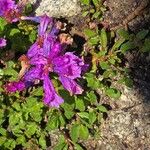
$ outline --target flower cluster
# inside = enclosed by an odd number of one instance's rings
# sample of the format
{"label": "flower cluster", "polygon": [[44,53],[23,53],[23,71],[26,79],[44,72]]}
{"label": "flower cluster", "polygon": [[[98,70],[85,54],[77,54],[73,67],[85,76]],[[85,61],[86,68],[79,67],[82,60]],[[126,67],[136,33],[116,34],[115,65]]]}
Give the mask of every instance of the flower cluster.
{"label": "flower cluster", "polygon": [[84,69],[85,65],[82,59],[78,57],[71,52],[65,52],[64,50],[66,45],[72,43],[72,40],[66,33],[58,34],[60,29],[61,24],[55,20],[51,18],[46,15],[39,17],[22,17],[23,20],[32,20],[38,22],[39,22],[38,32],[38,36],[36,41],[29,49],[26,55],[22,55],[20,58],[22,69],[20,70],[19,77],[19,81],[17,82],[13,82],[9,83],[5,86],[7,91],[10,92],[21,91],[36,83],[37,81],[41,81],[43,83],[44,95],[44,103],[49,106],[54,107],[59,107],[60,104],[64,101],[56,92],[53,85],[49,77],[50,73],[54,72],[58,74],[58,77],[62,84],[64,88],[70,92],[72,94],[80,94],[84,91],[83,90],[76,82],[77,77],[78,78],[82,76],[81,75],[82,69]]}

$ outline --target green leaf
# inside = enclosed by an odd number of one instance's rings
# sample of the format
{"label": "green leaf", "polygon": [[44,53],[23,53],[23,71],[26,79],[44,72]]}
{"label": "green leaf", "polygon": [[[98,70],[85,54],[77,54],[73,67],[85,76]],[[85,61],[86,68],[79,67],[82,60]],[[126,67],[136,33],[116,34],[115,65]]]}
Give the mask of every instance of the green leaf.
{"label": "green leaf", "polygon": [[83,101],[83,99],[81,99],[77,98],[75,101],[75,105],[76,103],[75,108],[76,109],[80,111],[84,111],[85,109],[85,105]]}
{"label": "green leaf", "polygon": [[125,78],[125,85],[131,88],[133,87],[133,80],[129,78]]}
{"label": "green leaf", "polygon": [[97,109],[102,112],[107,112],[108,111],[105,106],[101,105],[97,106]]}
{"label": "green leaf", "polygon": [[87,94],[88,99],[86,99],[92,103],[90,104],[95,104],[97,101],[97,97],[94,92],[95,91],[91,91],[88,93]]}
{"label": "green leaf", "polygon": [[34,29],[29,35],[29,40],[32,44],[36,39],[37,37],[37,33]]}
{"label": "green leaf", "polygon": [[107,88],[105,92],[106,94],[107,95],[112,98],[116,99],[120,98],[121,94],[120,91],[117,90],[113,88],[108,88],[108,90]]}
{"label": "green leaf", "polygon": [[136,38],[140,39],[138,40],[143,40],[147,35],[149,32],[149,30],[144,29],[140,31],[136,34]]}
{"label": "green leaf", "polygon": [[21,107],[20,108],[20,103],[16,102],[14,102],[12,106],[14,108],[18,111],[20,111]]}
{"label": "green leaf", "polygon": [[127,42],[123,44],[122,43],[121,49],[122,53],[124,53],[129,50],[133,49],[137,46],[134,44],[134,42],[129,41]]}
{"label": "green leaf", "polygon": [[39,122],[42,120],[42,116],[41,115],[42,111],[39,111],[35,112],[31,112],[30,115],[33,119],[34,121]]}
{"label": "green leaf", "polygon": [[46,140],[44,135],[41,135],[39,139],[39,145],[43,148],[41,149],[46,149]]}
{"label": "green leaf", "polygon": [[60,136],[60,137],[58,141],[57,145],[55,145],[54,150],[63,150],[63,149],[66,145],[66,143],[64,137],[65,136]]}
{"label": "green leaf", "polygon": [[143,52],[150,52],[150,38],[146,38],[144,42],[144,44],[142,48],[140,50]]}
{"label": "green leaf", "polygon": [[26,139],[24,135],[19,136],[16,140],[17,144],[20,145],[18,144],[22,144],[26,143]]}
{"label": "green leaf", "polygon": [[14,29],[11,29],[9,36],[14,36],[16,34],[20,33],[20,30],[16,28],[12,28]]}
{"label": "green leaf", "polygon": [[85,5],[89,5],[90,4],[90,0],[81,0],[81,3]]}
{"label": "green leaf", "polygon": [[104,56],[106,55],[107,51],[108,50],[103,50],[99,51],[98,55],[99,57]]}
{"label": "green leaf", "polygon": [[79,135],[80,139],[87,140],[89,136],[89,131],[87,127],[81,124],[79,127]]}
{"label": "green leaf", "polygon": [[8,135],[7,134],[7,130],[1,127],[0,128],[0,134],[4,136]]}
{"label": "green leaf", "polygon": [[75,149],[76,150],[84,150],[80,145],[75,143],[74,145]]}
{"label": "green leaf", "polygon": [[64,150],[68,150],[68,144],[66,144],[63,149]]}
{"label": "green leaf", "polygon": [[96,114],[93,110],[93,112],[89,112],[89,122],[91,125],[96,121],[97,117],[96,118]]}
{"label": "green leaf", "polygon": [[113,44],[112,50],[116,50],[122,45],[125,40],[126,39],[120,38],[122,39],[117,40],[114,45]]}
{"label": "green leaf", "polygon": [[107,40],[107,34],[104,28],[103,28],[100,33],[100,37],[101,45],[104,49],[105,48],[107,47],[107,42],[108,38]]}
{"label": "green leaf", "polygon": [[99,81],[95,76],[93,73],[86,73],[86,75],[85,75],[88,85],[86,85],[92,89],[96,89],[100,86],[100,82]]}
{"label": "green leaf", "polygon": [[17,77],[18,73],[17,71],[16,71],[12,68],[5,68],[4,70],[3,68],[4,74],[4,75],[13,76],[13,77]]}
{"label": "green leaf", "polygon": [[24,132],[28,138],[32,138],[30,137],[35,134],[36,130],[38,129],[36,124],[35,123],[31,123],[27,125],[27,130]]}
{"label": "green leaf", "polygon": [[99,4],[99,0],[92,0],[93,4],[97,7]]}
{"label": "green leaf", "polygon": [[92,37],[96,36],[96,32],[92,30],[87,28],[88,29],[84,29],[84,33],[88,38],[92,38]]}
{"label": "green leaf", "polygon": [[0,146],[4,144],[7,139],[6,136],[0,136]]}
{"label": "green leaf", "polygon": [[65,116],[62,114],[59,115],[60,126],[65,126],[66,123]]}
{"label": "green leaf", "polygon": [[60,123],[58,114],[53,114],[51,115],[53,116],[49,117],[47,125],[47,127],[46,127],[48,131],[54,130],[54,129],[58,128]]}
{"label": "green leaf", "polygon": [[89,11],[84,11],[82,14],[83,17],[86,17],[88,15]]}
{"label": "green leaf", "polygon": [[111,78],[116,76],[116,72],[112,70],[106,70],[103,74],[103,78]]}
{"label": "green leaf", "polygon": [[31,4],[29,2],[27,5],[26,3],[25,12],[26,13],[31,13],[33,9]]}
{"label": "green leaf", "polygon": [[79,124],[75,124],[71,127],[70,134],[71,138],[73,142],[77,142],[79,137],[79,131],[80,127]]}
{"label": "green leaf", "polygon": [[118,35],[122,37],[126,40],[129,40],[130,39],[130,35],[129,34],[126,30],[122,29],[118,29],[120,30],[117,30]]}
{"label": "green leaf", "polygon": [[0,17],[0,35],[1,33],[4,29],[7,24],[7,23],[5,19]]}
{"label": "green leaf", "polygon": [[107,63],[109,62],[100,62],[100,65],[103,70],[106,70],[110,68],[109,64]]}
{"label": "green leaf", "polygon": [[14,149],[16,146],[16,141],[12,139],[6,139],[8,140],[4,143],[4,147],[6,147],[8,149]]}
{"label": "green leaf", "polygon": [[11,113],[9,117],[9,122],[10,126],[13,126],[19,123],[20,119],[20,118],[22,115],[22,113],[18,113],[14,112],[15,113]]}
{"label": "green leaf", "polygon": [[97,11],[93,14],[92,18],[98,19],[97,18],[99,17],[101,17],[99,16],[103,13],[101,11]]}
{"label": "green leaf", "polygon": [[75,112],[73,111],[65,111],[64,115],[65,115],[67,119],[70,119],[74,116]]}
{"label": "green leaf", "polygon": [[86,118],[87,120],[89,117],[89,113],[85,112],[78,112],[80,113],[76,113],[82,118]]}
{"label": "green leaf", "polygon": [[96,35],[96,37],[93,37],[88,40],[88,44],[92,46],[93,44],[93,46],[98,44],[99,43],[99,39]]}
{"label": "green leaf", "polygon": [[66,145],[66,143],[59,143],[61,144],[57,144],[54,148],[54,150],[63,150],[63,149]]}

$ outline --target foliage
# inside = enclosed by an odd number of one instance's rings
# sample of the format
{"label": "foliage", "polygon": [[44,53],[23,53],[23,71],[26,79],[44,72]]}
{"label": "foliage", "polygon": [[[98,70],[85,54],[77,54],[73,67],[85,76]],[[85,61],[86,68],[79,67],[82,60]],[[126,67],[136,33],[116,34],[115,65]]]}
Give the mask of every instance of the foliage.
{"label": "foliage", "polygon": [[97,19],[98,20],[102,20],[103,14],[105,10],[106,12],[106,9],[104,5],[103,6],[103,1],[101,0],[80,0],[80,1],[83,6],[82,15],[83,17],[90,16],[91,19],[93,20]]}
{"label": "foliage", "polygon": [[[57,77],[53,76],[52,80],[55,87],[59,94],[66,101],[58,108],[49,108],[43,104],[42,100],[43,94],[42,88],[35,86],[23,92],[18,92],[14,94],[10,94],[6,93],[4,86],[7,81],[12,81],[16,80],[20,66],[16,60],[16,58],[8,61],[4,59],[4,63],[0,69],[0,125],[0,149],[43,149],[47,149],[50,145],[50,137],[51,132],[56,131],[59,133],[59,138],[54,150],[66,150],[72,147],[77,150],[83,150],[82,141],[86,140],[91,137],[95,137],[100,136],[100,126],[104,119],[104,115],[110,110],[100,101],[99,89],[100,90],[109,97],[116,100],[120,97],[121,93],[116,86],[118,84],[124,84],[132,88],[132,80],[129,78],[128,71],[123,62],[125,53],[130,50],[137,49],[142,52],[149,52],[150,46],[149,30],[143,30],[135,34],[131,33],[131,34],[126,31],[121,29],[117,31],[117,33],[106,31],[104,28],[100,29],[97,28],[92,30],[88,28],[84,30],[87,40],[86,45],[88,50],[85,49],[82,56],[91,58],[91,67],[88,72],[84,75],[84,79],[80,80],[81,85],[84,86],[85,90],[84,94],[77,96],[71,95],[61,86]],[[0,18],[0,36],[4,36],[8,41],[8,46],[1,50],[1,57],[3,60],[3,53],[8,50],[15,52],[17,57],[20,53],[24,53],[35,40],[37,35],[36,25],[25,21],[13,24],[7,24],[4,19]],[[104,9],[100,0],[82,0],[82,2],[86,7],[85,13],[92,15],[92,19],[100,18]],[[29,6],[25,10],[29,13],[31,7]]]}
{"label": "foliage", "polygon": [[121,79],[122,83],[126,81],[127,80],[132,80],[127,77],[127,70],[123,64],[122,59],[123,61],[123,52],[121,49],[125,41],[122,37],[118,39],[114,42],[114,33],[112,32],[108,32],[107,33],[105,29],[97,30],[99,29],[93,30],[89,29],[85,29],[84,32],[87,38],[87,46],[91,55],[92,63],[92,68],[90,72],[86,73],[85,77],[86,77],[87,82],[87,86],[93,89],[94,90],[101,89],[105,94],[114,99],[118,99],[120,97],[121,93],[118,89],[115,88],[115,84],[118,84]]}

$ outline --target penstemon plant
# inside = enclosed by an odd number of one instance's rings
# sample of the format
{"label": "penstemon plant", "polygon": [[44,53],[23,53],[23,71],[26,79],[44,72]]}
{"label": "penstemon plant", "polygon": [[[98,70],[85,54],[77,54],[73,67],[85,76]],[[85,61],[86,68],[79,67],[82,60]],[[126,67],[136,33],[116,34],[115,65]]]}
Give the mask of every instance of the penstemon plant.
{"label": "penstemon plant", "polygon": [[[62,23],[46,15],[34,17],[26,16],[26,9],[24,1],[16,2],[12,0],[0,0],[0,21],[1,25],[0,32],[1,37],[0,40],[0,47],[2,51],[7,49],[10,47],[14,52],[14,49],[20,49],[19,54],[21,53],[21,55],[18,59],[21,65],[21,70],[19,65],[14,60],[8,62],[1,60],[2,67],[1,71],[1,90],[0,88],[1,96],[1,102],[0,109],[1,113],[0,120],[0,149],[16,149],[20,148],[33,149],[47,149],[50,145],[47,139],[48,139],[50,132],[55,129],[59,129],[62,141],[56,145],[56,149],[67,149],[70,147],[74,147],[77,149],[83,149],[78,142],[79,138],[84,140],[89,137],[89,129],[91,129],[94,122],[98,121],[96,117],[99,113],[107,111],[104,106],[100,106],[99,109],[93,110],[94,107],[89,109],[88,104],[90,103],[89,99],[92,98],[92,103],[96,103],[96,96],[93,92],[89,93],[89,96],[75,96],[83,93],[83,88],[76,81],[81,78],[82,72],[87,71],[88,66],[84,61],[72,52],[66,52],[66,46],[72,44],[73,40],[67,33],[61,33]],[[80,134],[74,134],[80,130]],[[37,31],[35,29],[38,24]],[[24,51],[27,54],[22,54]],[[70,133],[70,136],[65,136]],[[42,98],[44,103],[41,102]],[[64,89],[68,91],[67,93]]]}
{"label": "penstemon plant", "polygon": [[[116,39],[114,33],[96,27],[91,29],[84,29],[86,40],[84,49],[81,53],[82,57],[76,55],[76,52],[70,52],[68,48],[73,44],[73,38],[64,29],[64,24],[57,19],[50,17],[45,14],[41,16],[28,16],[32,11],[32,5],[25,0],[20,1],[10,0],[0,0],[0,62],[0,149],[36,149],[34,150],[42,149],[67,150],[69,149],[82,150],[86,148],[82,145],[86,139],[100,138],[100,126],[110,108],[103,104],[99,95],[99,90],[112,99],[117,100],[121,96],[121,92],[115,87],[116,84],[125,83],[127,86],[132,87],[132,81],[128,75],[128,70],[123,66],[122,59],[126,51],[130,49],[138,48],[145,52],[149,51],[149,30],[140,31],[137,35],[130,34],[124,30],[120,30],[116,33],[119,35]],[[104,10],[102,5],[99,0],[82,0],[82,3],[90,8],[94,6],[95,10],[87,11],[92,16],[91,20],[101,18],[101,15]],[[57,136],[57,142],[51,143],[51,136]],[[84,57],[88,58],[90,56],[91,62],[85,64]],[[139,44],[137,46],[137,39]]]}

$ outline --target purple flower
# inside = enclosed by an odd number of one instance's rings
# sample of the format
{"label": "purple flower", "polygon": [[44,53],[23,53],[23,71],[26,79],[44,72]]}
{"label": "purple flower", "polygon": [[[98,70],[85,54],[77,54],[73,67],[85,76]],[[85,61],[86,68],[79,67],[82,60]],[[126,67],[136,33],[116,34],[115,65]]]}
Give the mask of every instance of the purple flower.
{"label": "purple flower", "polygon": [[64,76],[60,76],[59,79],[61,82],[64,88],[68,90],[71,94],[71,95],[74,94],[82,94],[83,90],[76,82],[76,81],[71,79]]}
{"label": "purple flower", "polygon": [[5,47],[6,45],[6,40],[4,38],[0,38],[0,47]]}
{"label": "purple flower", "polygon": [[49,78],[47,74],[46,76],[45,74],[43,82],[43,87],[45,92],[44,97],[44,102],[45,104],[50,106],[53,107],[59,107],[60,104],[64,102],[64,100],[59,96],[57,94],[52,84],[52,83]]}
{"label": "purple flower", "polygon": [[0,16],[6,15],[5,14],[6,12],[15,8],[16,7],[15,2],[16,1],[10,0],[0,0]]}
{"label": "purple flower", "polygon": [[44,35],[49,25],[52,24],[52,20],[53,22],[52,18],[51,18],[46,15],[42,16],[41,19],[40,24],[38,29],[38,33],[40,36]]}
{"label": "purple flower", "polygon": [[16,81],[12,82],[11,82],[5,85],[6,91],[11,92],[21,91],[25,89],[26,87],[24,82],[22,81],[14,82]]}
{"label": "purple flower", "polygon": [[[27,69],[23,75],[22,78],[23,84],[24,82],[25,87],[27,87],[27,83],[32,83],[34,84],[36,80],[39,80],[43,82],[44,96],[44,103],[49,106],[55,107],[59,107],[59,106],[64,100],[57,94],[51,81],[49,77],[49,73],[53,72],[57,73],[62,84],[64,88],[70,92],[72,96],[72,94],[81,94],[84,90],[76,83],[76,79],[81,77],[82,70],[85,66],[83,60],[73,54],[74,53],[69,52],[64,54],[64,48],[62,44],[57,40],[58,29],[56,28],[54,24],[54,20],[45,15],[44,16],[36,18],[35,17],[36,22],[40,20],[40,23],[38,33],[38,37],[36,41],[30,48],[27,53],[27,58],[30,68],[27,68]],[[16,86],[13,86],[13,88],[8,88],[7,87],[8,91],[13,91],[20,90],[20,88],[16,88]],[[34,20],[34,18],[29,18],[26,19],[30,19]],[[50,26],[50,30],[46,30],[49,28]]]}
{"label": "purple flower", "polygon": [[37,79],[42,79],[43,71],[43,66],[41,65],[37,65],[39,66],[32,67],[29,69],[30,70],[26,72],[24,76],[24,80],[26,81],[33,82]]}
{"label": "purple flower", "polygon": [[23,8],[25,4],[26,3],[21,3],[21,2],[17,4],[16,5],[14,0],[0,0],[0,16],[5,18],[8,22],[13,23],[11,22],[16,22],[20,19]]}
{"label": "purple flower", "polygon": [[54,71],[58,73],[60,76],[64,76],[67,77],[71,79],[74,79],[82,76],[81,75],[82,68],[84,65],[83,61],[72,53],[70,52],[69,52],[64,55],[56,58],[55,57],[53,61],[54,65]]}

